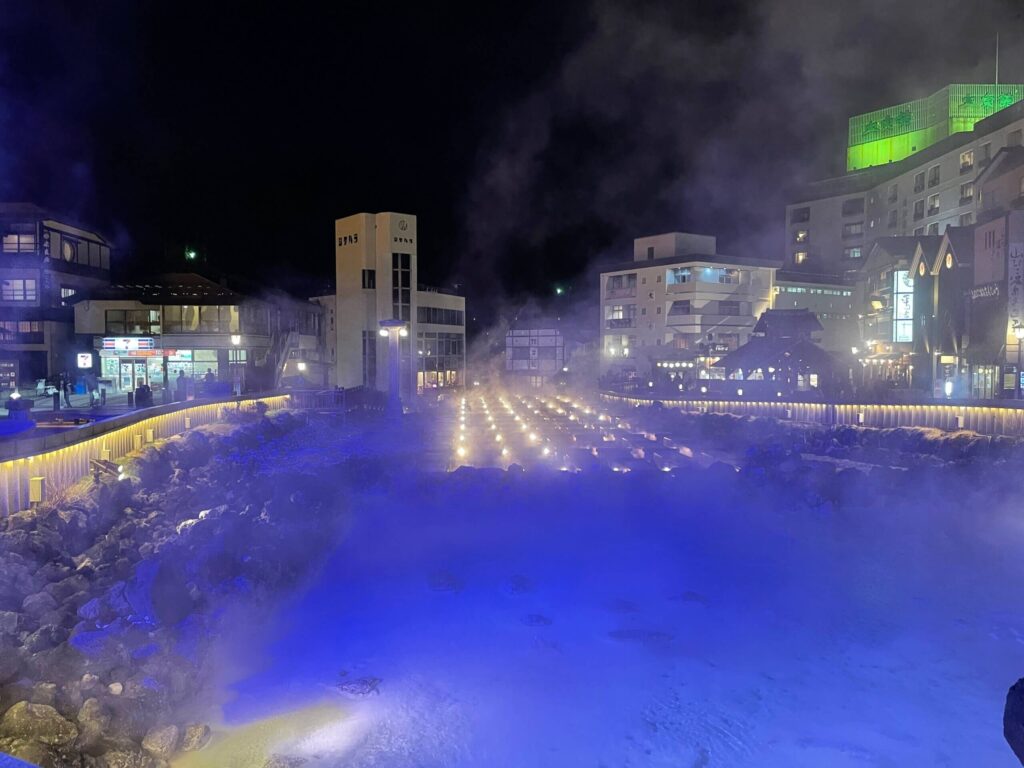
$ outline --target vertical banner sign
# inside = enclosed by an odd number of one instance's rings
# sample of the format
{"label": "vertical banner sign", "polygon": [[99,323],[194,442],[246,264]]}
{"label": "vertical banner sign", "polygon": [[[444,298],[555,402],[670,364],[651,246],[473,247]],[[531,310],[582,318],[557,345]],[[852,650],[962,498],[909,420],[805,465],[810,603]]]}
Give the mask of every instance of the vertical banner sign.
{"label": "vertical banner sign", "polygon": [[1016,322],[1024,322],[1024,243],[1017,242],[1009,244],[1008,253],[1008,315],[1012,326]]}

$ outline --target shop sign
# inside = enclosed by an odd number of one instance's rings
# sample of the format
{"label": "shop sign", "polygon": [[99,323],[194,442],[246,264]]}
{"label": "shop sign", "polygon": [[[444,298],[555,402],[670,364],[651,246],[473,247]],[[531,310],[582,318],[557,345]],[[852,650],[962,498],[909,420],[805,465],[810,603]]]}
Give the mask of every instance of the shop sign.
{"label": "shop sign", "polygon": [[12,389],[16,388],[18,379],[19,363],[15,360],[0,360],[0,388],[5,389]]}
{"label": "shop sign", "polygon": [[93,357],[91,352],[81,352],[77,354],[77,367],[80,369],[88,369],[92,368],[93,362]]}
{"label": "shop sign", "polygon": [[969,294],[971,301],[986,298],[993,298],[1000,295],[1000,284],[997,282],[980,285],[970,289]]}
{"label": "shop sign", "polygon": [[102,349],[107,350],[113,350],[119,352],[132,352],[144,350],[151,350],[155,349],[154,338],[138,337],[104,337],[102,344]]}

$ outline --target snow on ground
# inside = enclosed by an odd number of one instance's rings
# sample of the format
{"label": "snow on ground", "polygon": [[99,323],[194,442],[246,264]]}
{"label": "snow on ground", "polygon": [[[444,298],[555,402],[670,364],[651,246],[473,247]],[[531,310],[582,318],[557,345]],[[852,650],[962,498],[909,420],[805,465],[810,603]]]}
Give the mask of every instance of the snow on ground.
{"label": "snow on ground", "polygon": [[284,601],[275,619],[245,637],[252,659],[230,684],[224,722],[238,724],[341,705],[332,730],[316,719],[317,740],[278,747],[317,766],[643,766],[681,768],[704,766],[1011,766],[1017,763],[1002,738],[1001,716],[1006,690],[1024,671],[1024,616],[1020,608],[1022,526],[1016,498],[979,493],[972,472],[930,468],[888,475],[836,509],[808,507],[779,486],[716,473],[506,472],[495,469],[431,473],[405,461],[381,490],[354,489],[352,526],[312,583]]}

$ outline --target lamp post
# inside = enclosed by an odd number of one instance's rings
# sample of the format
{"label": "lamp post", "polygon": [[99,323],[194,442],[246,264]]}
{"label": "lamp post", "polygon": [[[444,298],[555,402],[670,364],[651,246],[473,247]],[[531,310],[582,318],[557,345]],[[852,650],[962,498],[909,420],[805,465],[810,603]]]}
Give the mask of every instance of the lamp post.
{"label": "lamp post", "polygon": [[1024,324],[1019,320],[1013,320],[1013,334],[1017,341],[1017,352],[1018,362],[1016,372],[1015,392],[1018,399],[1021,397],[1020,383],[1021,377],[1020,378],[1022,355],[1022,343],[1024,343]]}
{"label": "lamp post", "polygon": [[380,336],[388,338],[389,342],[389,385],[387,410],[390,415],[399,417],[402,413],[402,406],[400,396],[400,339],[407,337],[409,332],[405,322],[397,319],[380,320]]}
{"label": "lamp post", "polygon": [[244,388],[244,376],[239,354],[239,349],[242,341],[241,334],[231,334],[230,339],[231,349],[228,351],[230,356],[229,365],[232,375],[232,385],[236,395],[241,395]]}

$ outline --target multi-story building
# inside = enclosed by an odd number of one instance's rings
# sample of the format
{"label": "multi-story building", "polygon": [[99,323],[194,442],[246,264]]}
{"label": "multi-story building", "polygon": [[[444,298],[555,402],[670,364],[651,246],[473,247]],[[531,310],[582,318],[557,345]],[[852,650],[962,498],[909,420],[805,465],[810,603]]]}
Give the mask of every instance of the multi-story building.
{"label": "multi-story building", "polygon": [[721,354],[735,349],[747,341],[758,317],[771,306],[773,291],[773,274],[779,263],[763,259],[717,254],[716,238],[680,232],[635,239],[633,261],[601,271],[601,372],[653,369],[659,360],[694,356],[707,353]]}
{"label": "multi-story building", "polygon": [[321,309],[317,304],[278,294],[257,297],[245,295],[196,274],[165,274],[139,284],[111,285],[90,290],[74,298],[75,331],[79,338],[75,351],[84,355],[78,373],[92,372],[105,388],[125,392],[144,382],[156,390],[178,387],[180,376],[192,391],[197,381],[211,377],[224,388],[249,389],[273,389],[287,380],[308,382],[310,386],[322,385],[326,373],[318,343]]}
{"label": "multi-story building", "polygon": [[971,395],[978,398],[1020,397],[1024,347],[1024,148],[1013,146],[1000,151],[978,179],[982,202],[978,225],[974,229],[974,254],[973,283],[970,290],[968,359],[970,364]]}
{"label": "multi-story building", "polygon": [[912,306],[914,317],[914,326],[911,361],[915,386],[937,398],[969,396],[967,357],[966,352],[968,333],[967,297],[973,286],[974,234],[972,227],[949,227],[935,247],[933,237],[921,238],[909,267],[914,289]]}
{"label": "multi-story building", "polygon": [[74,295],[110,283],[111,246],[103,236],[32,204],[24,203],[2,203],[0,207],[0,236],[2,240],[2,258],[0,262],[0,358],[18,364],[20,385],[31,385],[38,380],[74,370],[74,315],[69,303]]}
{"label": "multi-story building", "polygon": [[786,310],[806,309],[814,313],[822,327],[820,345],[825,351],[847,353],[861,342],[855,305],[855,284],[846,281],[843,277],[779,269],[775,275],[773,309]]}
{"label": "multi-story building", "polygon": [[401,363],[400,381],[402,396],[435,388],[461,386],[465,384],[465,299],[454,292],[418,285],[418,241],[417,218],[411,214],[390,213],[357,213],[335,221],[336,275],[334,356],[336,361],[334,383],[343,387],[366,386],[386,391],[388,340],[379,334],[381,321],[398,320],[408,324],[399,342]]}
{"label": "multi-story building", "polygon": [[568,373],[566,340],[557,322],[537,320],[516,322],[506,333],[505,354],[505,380],[511,383],[530,388],[538,388],[551,384],[559,374]]}
{"label": "multi-story building", "polygon": [[1024,131],[1024,85],[950,85],[929,98],[851,118],[847,155],[850,174],[809,184],[794,193],[786,209],[784,263],[789,270],[822,274],[858,273],[870,248],[878,238],[896,236],[941,235],[948,226],[965,226],[974,223],[977,211],[976,177],[1002,147],[1021,145]]}

